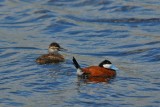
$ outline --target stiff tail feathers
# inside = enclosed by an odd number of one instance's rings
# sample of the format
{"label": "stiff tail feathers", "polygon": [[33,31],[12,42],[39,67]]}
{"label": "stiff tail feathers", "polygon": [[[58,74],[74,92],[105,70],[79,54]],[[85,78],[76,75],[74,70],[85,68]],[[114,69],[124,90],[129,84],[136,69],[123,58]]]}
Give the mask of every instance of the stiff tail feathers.
{"label": "stiff tail feathers", "polygon": [[73,58],[73,62],[74,66],[78,69],[78,68],[82,68],[80,66],[74,57]]}

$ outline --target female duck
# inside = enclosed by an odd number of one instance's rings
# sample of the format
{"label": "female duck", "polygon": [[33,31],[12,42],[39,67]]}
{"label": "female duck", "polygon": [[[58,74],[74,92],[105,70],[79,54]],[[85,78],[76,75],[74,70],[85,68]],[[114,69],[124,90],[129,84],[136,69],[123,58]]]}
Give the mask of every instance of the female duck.
{"label": "female duck", "polygon": [[57,63],[65,61],[64,60],[64,56],[63,56],[57,52],[65,49],[61,47],[60,46],[58,43],[54,42],[50,44],[48,50],[49,53],[47,54],[45,54],[37,58],[36,61],[37,63],[42,64]]}

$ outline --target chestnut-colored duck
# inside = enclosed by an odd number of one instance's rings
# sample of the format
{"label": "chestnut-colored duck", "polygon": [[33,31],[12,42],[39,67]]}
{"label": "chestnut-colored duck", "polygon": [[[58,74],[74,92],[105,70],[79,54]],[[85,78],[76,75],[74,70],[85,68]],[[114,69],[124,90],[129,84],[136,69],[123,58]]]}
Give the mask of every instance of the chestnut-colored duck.
{"label": "chestnut-colored duck", "polygon": [[[80,67],[80,66],[74,57],[73,58],[73,63],[77,70],[77,74],[79,77],[92,78],[93,80],[93,77],[107,78],[108,80],[108,78],[112,78],[116,76],[116,70],[112,69],[111,68],[112,64],[109,60],[105,60],[101,62],[98,66],[91,66],[83,68]],[[102,81],[107,79],[105,79],[100,79]]]}

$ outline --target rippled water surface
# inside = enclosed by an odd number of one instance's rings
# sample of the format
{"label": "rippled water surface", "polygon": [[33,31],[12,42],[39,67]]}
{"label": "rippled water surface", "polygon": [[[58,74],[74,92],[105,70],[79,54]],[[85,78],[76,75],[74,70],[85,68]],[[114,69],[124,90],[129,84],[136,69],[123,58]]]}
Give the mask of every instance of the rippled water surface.
{"label": "rippled water surface", "polygon": [[[101,0],[22,0],[0,0],[0,81],[0,107],[46,107],[61,106],[90,107],[106,106],[110,107],[114,106],[149,107],[158,107],[160,104],[160,55],[160,0]],[[117,77],[109,82],[97,83],[93,83],[81,81],[77,78],[75,69],[72,63],[72,56],[76,57],[80,64],[84,67],[88,65],[96,65],[104,59],[108,59],[118,67]],[[39,65],[35,63],[35,59],[41,55],[47,53],[48,45],[54,41],[60,43],[60,45],[69,51],[61,52],[66,58],[65,63],[46,65]]]}

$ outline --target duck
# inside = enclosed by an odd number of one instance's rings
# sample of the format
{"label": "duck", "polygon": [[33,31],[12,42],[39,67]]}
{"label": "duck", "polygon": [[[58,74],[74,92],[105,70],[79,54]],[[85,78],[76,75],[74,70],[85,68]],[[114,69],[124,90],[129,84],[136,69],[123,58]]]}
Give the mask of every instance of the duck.
{"label": "duck", "polygon": [[99,80],[102,81],[106,80],[107,77],[107,80],[115,77],[116,75],[116,70],[114,69],[112,69],[112,63],[108,60],[104,60],[100,63],[99,64],[98,66],[93,66],[95,65],[83,68],[82,69],[75,58],[74,56],[72,60],[73,62],[73,64],[77,70],[77,74],[79,78],[80,77],[87,79],[88,78],[92,80],[94,80],[98,77],[101,77],[97,79],[101,79]]}
{"label": "duck", "polygon": [[59,53],[59,51],[67,50],[63,48],[56,42],[53,42],[49,45],[48,50],[48,54],[45,54],[37,58],[36,61],[38,64],[46,64],[55,63],[64,62],[65,60],[64,56]]}

